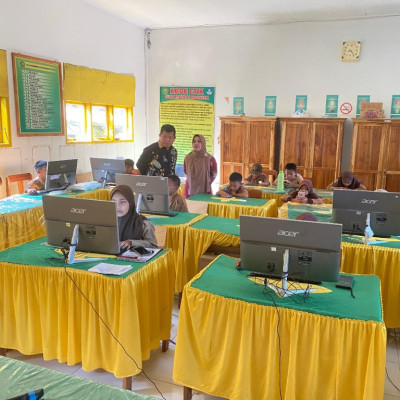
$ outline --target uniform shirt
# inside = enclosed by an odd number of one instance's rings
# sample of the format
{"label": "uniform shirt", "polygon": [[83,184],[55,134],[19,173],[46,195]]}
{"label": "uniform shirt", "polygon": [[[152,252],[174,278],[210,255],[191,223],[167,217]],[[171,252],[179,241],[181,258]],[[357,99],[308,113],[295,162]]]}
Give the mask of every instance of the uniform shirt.
{"label": "uniform shirt", "polygon": [[186,201],[185,200],[178,192],[176,192],[171,196],[169,198],[170,210],[172,211],[185,212],[189,212]]}
{"label": "uniform shirt", "polygon": [[246,188],[242,185],[235,191],[233,191],[231,190],[229,185],[222,190],[232,196],[234,196],[238,194],[243,194],[244,196],[242,197],[248,197],[248,192]]}
{"label": "uniform shirt", "polygon": [[159,176],[165,176],[167,177],[175,173],[175,169],[177,157],[177,150],[172,146],[168,149],[164,147],[159,146],[158,142],[155,142],[144,149],[142,154],[136,164],[137,167],[142,175]]}

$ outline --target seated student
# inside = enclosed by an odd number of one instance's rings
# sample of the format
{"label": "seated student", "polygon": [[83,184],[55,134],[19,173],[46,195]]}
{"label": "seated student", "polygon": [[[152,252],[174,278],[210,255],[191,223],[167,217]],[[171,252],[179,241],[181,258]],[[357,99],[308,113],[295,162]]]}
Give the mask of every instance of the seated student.
{"label": "seated student", "polygon": [[[285,168],[284,172],[285,174],[284,187],[295,187],[295,188],[299,187],[301,182],[303,181],[303,177],[298,173],[297,172],[297,168],[296,164],[292,163],[285,164]],[[276,179],[273,183],[273,185],[277,185],[278,181],[278,179]]]}
{"label": "seated student", "polygon": [[296,218],[296,220],[310,221],[314,222],[318,222],[318,221],[317,217],[313,214],[308,212],[306,212],[299,214]]}
{"label": "seated student", "polygon": [[37,192],[38,190],[42,190],[45,189],[45,184],[47,169],[47,161],[40,160],[35,163],[34,167],[37,174],[37,177],[28,182],[25,192],[29,194],[33,194]]}
{"label": "seated student", "polygon": [[241,174],[237,172],[233,172],[229,177],[229,185],[216,193],[217,195],[225,198],[234,196],[235,197],[240,197],[247,198],[248,196],[248,192],[246,188],[242,185],[242,176]]}
{"label": "seated student", "polygon": [[363,190],[367,190],[365,186],[361,184],[361,182],[356,179],[351,171],[344,171],[339,178],[335,180],[335,181],[328,185],[327,189],[340,189]]}
{"label": "seated student", "polygon": [[140,175],[140,171],[136,169],[134,169],[134,161],[131,159],[125,159],[125,174]]}
{"label": "seated student", "polygon": [[262,165],[258,163],[254,163],[249,176],[244,180],[244,184],[250,185],[254,185],[269,186],[270,184],[268,178],[265,174],[262,173]]}
{"label": "seated student", "polygon": [[170,206],[170,210],[172,211],[189,212],[186,201],[178,192],[181,183],[180,178],[176,175],[170,175],[168,178],[169,200]]}
{"label": "seated student", "polygon": [[111,192],[111,201],[116,202],[119,229],[120,247],[126,249],[128,249],[133,246],[153,247],[157,247],[157,240],[155,234],[155,228],[148,219],[136,212],[136,208],[134,196],[131,188],[126,185],[117,185]]}
{"label": "seated student", "polygon": [[302,204],[322,204],[324,203],[323,199],[317,196],[313,191],[312,182],[306,179],[301,182],[298,190],[293,190],[288,194],[282,195],[281,199],[285,203],[289,201]]}

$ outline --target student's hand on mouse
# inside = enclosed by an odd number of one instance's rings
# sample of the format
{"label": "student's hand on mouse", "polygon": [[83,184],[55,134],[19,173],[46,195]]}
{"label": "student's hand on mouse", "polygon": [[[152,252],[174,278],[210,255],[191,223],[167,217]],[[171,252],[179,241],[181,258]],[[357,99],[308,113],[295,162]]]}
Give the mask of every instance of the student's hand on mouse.
{"label": "student's hand on mouse", "polygon": [[32,195],[37,193],[37,190],[33,188],[29,189],[27,191],[28,194]]}
{"label": "student's hand on mouse", "polygon": [[127,250],[131,247],[131,241],[129,240],[124,240],[126,241],[121,241],[120,244],[120,248],[123,248]]}
{"label": "student's hand on mouse", "polygon": [[224,191],[220,191],[220,196],[224,198],[227,198],[229,196],[228,193],[227,193]]}

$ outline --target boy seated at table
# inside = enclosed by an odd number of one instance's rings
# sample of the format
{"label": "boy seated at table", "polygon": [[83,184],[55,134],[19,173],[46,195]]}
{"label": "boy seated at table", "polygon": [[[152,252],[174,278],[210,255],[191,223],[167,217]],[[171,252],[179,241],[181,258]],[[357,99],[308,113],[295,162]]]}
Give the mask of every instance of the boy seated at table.
{"label": "boy seated at table", "polygon": [[302,204],[322,204],[324,203],[323,199],[317,196],[313,191],[312,182],[306,179],[301,182],[298,190],[294,190],[287,194],[282,195],[281,200],[285,203],[290,201],[291,202]]}
{"label": "boy seated at table", "polygon": [[365,186],[361,184],[361,182],[356,179],[351,171],[344,171],[337,179],[330,184],[328,185],[327,189],[340,189],[361,190],[367,190]]}
{"label": "boy seated at table", "polygon": [[249,185],[254,185],[269,186],[270,184],[268,178],[265,174],[262,173],[262,165],[258,163],[254,163],[249,176],[244,180],[244,184]]}
{"label": "boy seated at table", "polygon": [[44,190],[45,188],[45,184],[47,169],[47,161],[40,160],[35,163],[34,167],[37,174],[35,178],[28,182],[25,192],[29,194],[33,194],[37,192],[39,190]]}
{"label": "boy seated at table", "polygon": [[237,172],[233,172],[229,177],[229,185],[224,188],[216,193],[218,196],[224,197],[222,198],[234,197],[238,197],[247,198],[249,197],[247,189],[242,185],[242,176],[241,174]]}
{"label": "boy seated at table", "polygon": [[170,210],[172,211],[185,212],[189,212],[186,201],[183,197],[183,196],[178,193],[178,190],[180,187],[181,182],[179,177],[176,175],[170,175],[168,178],[169,200],[170,206]]}
{"label": "boy seated at table", "polygon": [[134,169],[134,161],[131,159],[125,159],[124,164],[125,162],[125,174],[140,175],[140,171],[136,169]]}
{"label": "boy seated at table", "polygon": [[[298,173],[297,172],[297,168],[296,164],[292,163],[288,163],[285,165],[284,176],[285,174],[284,181],[284,187],[290,188],[291,187],[298,188],[303,180],[303,177]],[[278,183],[278,179],[276,179],[272,184],[276,186]]]}

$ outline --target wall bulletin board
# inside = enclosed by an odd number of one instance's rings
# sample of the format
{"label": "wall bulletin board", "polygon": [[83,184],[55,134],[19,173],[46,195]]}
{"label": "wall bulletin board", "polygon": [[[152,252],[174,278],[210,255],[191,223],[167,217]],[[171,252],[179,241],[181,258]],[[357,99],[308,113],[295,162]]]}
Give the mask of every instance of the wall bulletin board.
{"label": "wall bulletin board", "polygon": [[28,56],[16,53],[12,53],[13,74],[14,82],[15,101],[16,107],[18,136],[43,136],[64,135],[63,113],[61,83],[61,63]]}

